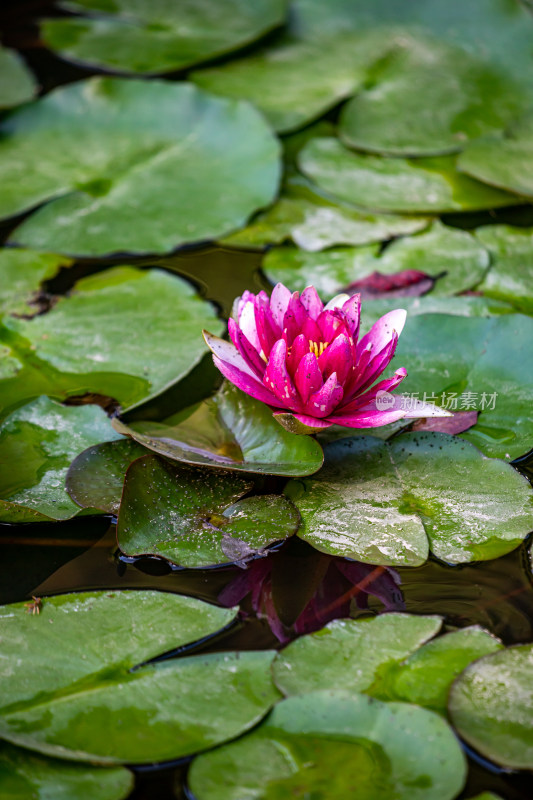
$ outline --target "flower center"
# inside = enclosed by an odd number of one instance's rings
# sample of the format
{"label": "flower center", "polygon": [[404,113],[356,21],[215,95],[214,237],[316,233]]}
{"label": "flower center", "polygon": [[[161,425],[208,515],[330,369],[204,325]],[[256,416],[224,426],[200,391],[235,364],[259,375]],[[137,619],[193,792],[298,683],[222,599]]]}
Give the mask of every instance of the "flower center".
{"label": "flower center", "polygon": [[322,355],[329,344],[329,342],[316,342],[309,340],[309,349],[312,354],[313,352],[318,359]]}

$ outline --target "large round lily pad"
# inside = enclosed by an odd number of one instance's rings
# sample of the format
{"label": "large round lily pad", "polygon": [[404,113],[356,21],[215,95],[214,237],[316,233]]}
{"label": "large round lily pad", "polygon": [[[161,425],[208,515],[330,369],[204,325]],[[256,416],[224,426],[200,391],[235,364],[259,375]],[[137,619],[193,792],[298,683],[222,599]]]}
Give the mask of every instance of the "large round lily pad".
{"label": "large round lily pad", "polygon": [[65,8],[79,12],[89,12],[88,16],[45,20],[41,28],[44,41],[51,48],[60,52],[65,58],[123,72],[144,73],[158,73],[177,70],[215,57],[238,48],[254,40],[283,21],[286,8],[285,0],[256,0],[252,3],[241,0],[181,0],[179,4],[158,0],[154,2],[122,0],[105,3],[94,0],[65,0],[62,4]]}
{"label": "large round lily pad", "polygon": [[69,800],[73,798],[84,798],[88,800],[121,800],[128,797],[133,787],[133,774],[123,767],[105,768],[91,767],[43,757],[4,743],[0,747],[0,794],[3,800],[24,800],[28,798],[35,800]]}
{"label": "large round lily pad", "polygon": [[72,263],[70,259],[58,255],[33,251],[25,249],[3,248],[0,252],[0,314],[6,313],[18,315],[31,315],[35,313],[37,308],[31,305],[44,281],[54,277],[61,267],[68,267]]}
{"label": "large round lily pad", "polygon": [[339,690],[308,693],[279,703],[268,718],[252,734],[195,760],[189,774],[190,786],[197,800],[282,800],[288,797],[343,800],[353,795],[362,800],[452,800],[463,787],[467,764],[454,734],[442,718],[424,709],[401,703],[386,704],[359,694],[351,694]]}
{"label": "large round lily pad", "polygon": [[23,603],[0,608],[2,651],[0,706],[0,736],[30,749],[65,758],[100,763],[139,763],[178,758],[232,738],[256,723],[279,697],[269,676],[273,652],[228,653],[172,659],[144,665],[148,659],[212,633],[233,619],[236,610],[217,608],[198,600],[153,591],[79,593],[43,599],[40,615],[28,615]]}
{"label": "large round lily pad", "polygon": [[11,346],[20,363],[1,386],[2,401],[5,407],[42,393],[61,398],[91,392],[115,398],[124,408],[134,406],[180,380],[199,362],[206,351],[200,333],[204,327],[222,332],[213,307],[198,297],[190,284],[174,275],[158,270],[143,271],[132,267],[116,267],[80,280],[69,295],[61,297],[49,311],[29,319],[4,318],[4,331],[0,330],[0,340]]}
{"label": "large round lily pad", "polygon": [[299,526],[299,513],[286,498],[276,495],[264,495],[244,497],[253,487],[252,482],[238,475],[195,469],[184,466],[176,467],[154,456],[146,456],[135,460],[127,470],[119,515],[117,533],[120,548],[128,555],[159,555],[185,567],[200,567],[237,561],[244,562],[269,545],[293,534]]}
{"label": "large round lily pad", "polygon": [[12,235],[12,240],[40,250],[93,256],[116,252],[166,252],[181,244],[216,238],[244,225],[251,214],[273,200],[279,177],[279,144],[260,115],[247,104],[214,97],[187,83],[96,78],[56,89],[41,100],[12,114],[0,127],[0,180],[4,188],[0,205],[0,217],[8,217],[46,203],[21,224]]}
{"label": "large round lily pad", "polygon": [[486,295],[509,302],[525,313],[533,314],[533,230],[529,228],[521,228],[504,225],[496,225],[478,228],[475,235],[491,254],[492,264],[484,279],[478,288]]}
{"label": "large round lily pad", "polygon": [[0,521],[15,523],[67,519],[79,513],[80,509],[70,498],[65,489],[65,479],[70,462],[89,446],[100,442],[119,438],[103,410],[96,405],[64,406],[44,396],[15,411],[5,419],[0,428]]}
{"label": "large round lily pad", "polygon": [[533,769],[533,646],[529,644],[514,647],[489,655],[470,665],[458,678],[451,690],[448,707],[451,718],[461,736],[481,754],[502,766],[520,769]]}
{"label": "large round lily pad", "polygon": [[272,248],[262,261],[262,269],[274,284],[280,281],[293,290],[302,291],[307,285],[314,285],[323,299],[331,298],[351,284],[368,276],[375,271],[388,275],[407,270],[418,270],[438,280],[431,294],[447,295],[465,291],[477,285],[483,277],[489,266],[490,258],[486,249],[469,232],[450,228],[436,221],[431,229],[416,236],[405,236],[393,242],[382,252],[375,246],[347,247],[332,248],[319,253],[309,252],[292,247]]}
{"label": "large round lily pad", "polygon": [[468,140],[502,129],[527,108],[530,102],[529,93],[522,85],[514,81],[498,67],[477,59],[463,50],[434,40],[400,38],[401,45],[373,72],[372,85],[352,99],[343,110],[340,125],[340,136],[347,145],[368,151],[392,155],[437,155],[461,150]]}
{"label": "large round lily pad", "polygon": [[325,467],[314,477],[290,481],[285,490],[301,512],[302,524],[297,534],[321,551],[374,564],[415,566],[424,563],[430,551],[445,562],[458,563],[495,558],[515,548],[533,528],[533,493],[527,480],[506,463],[485,457],[469,443],[449,435],[436,433],[408,433],[385,442],[373,437],[351,437],[328,444],[325,448]]}
{"label": "large round lily pad", "polygon": [[347,149],[337,139],[325,137],[310,141],[301,152],[298,161],[301,170],[321,188],[344,201],[374,210],[405,213],[436,213],[456,211],[469,211],[495,208],[516,203],[516,197],[475,180],[457,171],[455,156],[411,159],[383,157],[353,152]]}
{"label": "large round lily pad", "polygon": [[0,46],[0,109],[9,108],[32,100],[37,91],[37,84],[35,79],[20,56],[14,51]]}
{"label": "large round lily pad", "polygon": [[134,440],[165,458],[196,465],[241,471],[290,476],[307,475],[317,471],[322,466],[323,454],[319,444],[311,437],[297,436],[286,431],[273,419],[271,411],[266,405],[246,395],[227,381],[214,397],[178,413],[164,422],[135,422],[128,426],[116,419],[113,424],[118,432],[131,436]]}

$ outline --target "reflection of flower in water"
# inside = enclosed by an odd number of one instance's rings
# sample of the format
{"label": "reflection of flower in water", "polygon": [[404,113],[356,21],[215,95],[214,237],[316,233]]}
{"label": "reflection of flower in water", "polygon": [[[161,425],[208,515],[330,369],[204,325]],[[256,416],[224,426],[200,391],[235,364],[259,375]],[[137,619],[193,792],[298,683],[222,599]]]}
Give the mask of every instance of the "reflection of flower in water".
{"label": "reflection of flower in water", "polygon": [[388,567],[374,566],[344,559],[322,555],[323,565],[320,578],[310,599],[290,627],[286,627],[281,620],[274,601],[273,588],[273,575],[276,565],[275,558],[258,559],[227,585],[218,596],[218,601],[223,605],[230,607],[240,603],[249,595],[251,605],[258,618],[266,619],[272,631],[280,642],[285,643],[298,636],[321,628],[330,620],[349,616],[353,601],[359,609],[368,609],[368,597],[372,596],[380,600],[386,610],[403,610],[405,606],[400,588],[400,578],[396,571]]}

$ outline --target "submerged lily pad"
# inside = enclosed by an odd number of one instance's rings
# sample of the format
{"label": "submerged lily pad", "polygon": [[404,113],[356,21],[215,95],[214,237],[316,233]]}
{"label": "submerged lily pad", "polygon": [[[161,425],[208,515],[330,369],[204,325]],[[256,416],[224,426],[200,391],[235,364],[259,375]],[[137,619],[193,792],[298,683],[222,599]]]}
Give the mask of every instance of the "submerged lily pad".
{"label": "submerged lily pad", "polygon": [[44,599],[40,615],[28,615],[22,603],[1,607],[0,618],[3,652],[0,703],[0,736],[30,749],[63,758],[100,763],[139,763],[178,758],[232,738],[256,723],[279,697],[269,677],[273,652],[228,653],[172,659],[146,664],[146,660],[214,632],[234,618],[236,609],[220,609],[196,599],[152,591],[114,591],[65,595]]}
{"label": "submerged lily pad", "polygon": [[92,800],[121,800],[128,797],[133,787],[133,774],[123,767],[101,768],[79,765],[39,756],[22,749],[3,743],[0,747],[0,794],[3,800],[23,800],[30,797],[34,800],[68,800],[68,798],[86,798]]}
{"label": "submerged lily pad", "polygon": [[91,16],[58,18],[44,21],[41,27],[43,39],[48,46],[59,51],[64,58],[124,72],[143,73],[158,73],[177,70],[218,56],[248,44],[282,22],[286,11],[285,0],[256,0],[252,3],[242,0],[205,0],[200,4],[192,0],[183,0],[177,5],[160,0],[151,3],[126,0],[115,0],[111,3],[103,3],[96,0],[66,0],[61,4],[69,10],[90,12]]}
{"label": "submerged lily pad", "polygon": [[254,487],[251,481],[237,475],[194,469],[184,466],[176,467],[154,456],[146,456],[133,462],[127,471],[118,521],[117,534],[119,546],[127,555],[157,554],[185,567],[200,567],[248,560],[269,545],[293,534],[299,526],[299,513],[286,498],[276,495],[262,495],[242,498]]}
{"label": "submerged lily pad", "polygon": [[531,711],[533,706],[533,644],[511,647],[483,658],[469,666],[459,677],[451,689],[448,707],[451,718],[460,735],[481,754],[502,766],[520,769],[533,769],[533,719]]}
{"label": "submerged lily pad", "polygon": [[227,246],[260,249],[271,244],[280,244],[291,239],[302,250],[314,252],[336,245],[360,245],[387,240],[396,236],[415,233],[426,228],[430,221],[425,217],[387,214],[374,214],[356,209],[347,204],[333,201],[305,187],[288,186],[272,208],[259,214],[247,227],[227,237],[223,241]]}
{"label": "submerged lily pad", "polygon": [[409,375],[402,384],[402,391],[419,393],[421,399],[426,392],[426,400],[433,396],[451,411],[465,409],[465,403],[481,411],[478,424],[462,435],[489,456],[513,459],[527,452],[533,445],[533,425],[530,398],[533,387],[533,353],[531,347],[533,336],[533,318],[518,314],[505,314],[484,319],[427,314],[417,316],[410,320],[400,338],[396,355],[396,363],[406,367]]}
{"label": "submerged lily pad", "polygon": [[[533,116],[529,114],[502,133],[489,136],[472,141],[460,156],[458,162],[458,168],[466,174],[491,185],[530,199],[533,195],[533,171],[531,167],[533,155]],[[521,202],[517,197],[514,202]]]}
{"label": "submerged lily pad", "polygon": [[495,558],[508,552],[520,544],[533,527],[533,493],[527,480],[506,463],[485,457],[469,443],[447,434],[426,432],[403,434],[386,443],[374,437],[351,437],[327,444],[325,467],[314,477],[290,481],[285,490],[302,514],[302,524],[297,534],[322,552],[374,564],[415,566],[425,563],[430,549],[438,559],[455,564]]}
{"label": "submerged lily pad", "polygon": [[466,763],[459,744],[450,728],[442,718],[424,709],[401,703],[383,703],[360,694],[351,694],[339,690],[308,693],[282,701],[256,730],[239,740],[200,757],[194,761],[189,774],[189,784],[197,800],[275,800],[310,797],[345,800],[356,792],[359,800],[452,800],[460,791],[465,781]]}
{"label": "submerged lily pad", "polygon": [[478,288],[486,295],[509,302],[522,311],[533,315],[533,230],[529,228],[521,228],[504,225],[495,225],[478,228],[476,232],[477,239],[488,249],[492,257],[491,268]]}
{"label": "submerged lily pad", "polygon": [[37,92],[37,84],[33,75],[17,52],[0,46],[0,109],[10,108],[29,101],[33,99]]}
{"label": "submerged lily pad", "polygon": [[[191,84],[111,78],[93,78],[56,89],[37,102],[10,115],[0,127],[0,179],[4,188],[0,205],[0,217],[13,216],[49,201],[23,222],[10,237],[12,241],[38,249],[55,252],[96,256],[116,252],[166,252],[182,244],[216,238],[244,225],[251,214],[274,200],[280,172],[279,145],[261,115],[247,104],[208,95]],[[208,203],[205,198],[217,195],[218,203]]]}
{"label": "submerged lily pad", "polygon": [[344,201],[375,210],[405,213],[433,213],[481,210],[516,204],[516,197],[475,180],[457,171],[455,156],[411,159],[383,157],[352,152],[335,139],[326,137],[310,141],[301,152],[298,161],[301,170],[321,188]]}
{"label": "submerged lily pad", "polygon": [[383,154],[412,156],[437,155],[461,150],[468,140],[503,129],[515,117],[522,113],[530,103],[529,92],[495,65],[477,59],[459,48],[441,43],[434,39],[404,37],[399,37],[399,44],[384,62],[373,71],[371,87],[358,94],[343,109],[340,124],[340,135],[345,143],[356,148]]}
{"label": "submerged lily pad", "polygon": [[69,295],[60,298],[50,311],[28,319],[4,318],[4,332],[0,331],[0,340],[12,345],[22,367],[1,385],[2,401],[7,407],[42,392],[60,398],[70,395],[91,392],[114,398],[125,408],[134,406],[181,380],[200,360],[206,351],[200,334],[204,326],[221,333],[222,328],[213,307],[198,297],[190,284],[174,275],[155,269],[144,271],[130,267],[116,267],[80,280]]}
{"label": "submerged lily pad", "polygon": [[118,514],[126,471],[132,461],[147,454],[145,448],[131,440],[122,438],[118,441],[106,442],[92,446],[83,451],[71,464],[67,474],[65,483],[68,493],[74,502],[84,508],[96,508],[110,514]]}
{"label": "submerged lily pad", "polygon": [[[262,263],[262,268],[268,278],[274,283],[280,281],[293,290],[302,291],[307,285],[314,285],[323,299],[330,299],[351,284],[366,277],[375,271],[388,275],[407,270],[420,270],[437,280],[431,294],[444,295],[458,293],[471,288],[480,282],[489,266],[489,256],[487,250],[470,233],[447,227],[436,221],[428,232],[397,239],[381,252],[378,246],[332,248],[319,253],[310,253],[291,247],[274,248],[268,252]],[[396,303],[402,304],[403,298]]]}
{"label": "submerged lily pad", "polygon": [[14,523],[68,519],[79,513],[80,509],[70,498],[65,489],[65,479],[70,462],[88,446],[100,442],[119,438],[102,408],[93,405],[63,406],[43,396],[9,415],[0,427],[0,521]]}
{"label": "submerged lily pad", "polygon": [[129,426],[116,419],[113,424],[116,430],[131,437],[145,447],[166,458],[195,465],[249,472],[291,476],[307,475],[317,471],[323,463],[323,453],[318,443],[310,437],[296,436],[287,432],[276,422],[267,406],[243,393],[227,381],[213,398],[191,407],[169,418],[164,422],[134,422]]}

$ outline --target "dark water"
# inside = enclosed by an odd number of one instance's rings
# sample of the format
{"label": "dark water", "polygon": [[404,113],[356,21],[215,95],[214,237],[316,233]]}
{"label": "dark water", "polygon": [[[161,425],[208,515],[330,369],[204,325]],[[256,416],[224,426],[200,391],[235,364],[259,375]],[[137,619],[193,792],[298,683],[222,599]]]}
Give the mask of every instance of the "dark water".
{"label": "dark water", "polygon": [[[448,626],[482,625],[508,644],[533,641],[533,586],[526,545],[497,561],[452,568],[432,560],[421,568],[388,571],[365,566],[357,579],[350,580],[336,567],[339,560],[319,555],[309,546],[295,539],[251,566],[248,572],[251,585],[259,573],[265,581],[265,596],[272,597],[277,613],[277,624],[287,641],[293,634],[295,621],[300,631],[319,627],[335,616],[372,614],[395,609],[420,614],[442,614]],[[38,525],[0,526],[0,603],[8,603],[73,590],[123,588],[151,588],[190,595],[215,603],[229,597],[243,581],[243,570],[236,566],[206,570],[177,570],[158,558],[123,559],[117,549],[112,519],[101,517]],[[246,288],[255,291],[268,285],[259,271],[260,255],[206,246],[160,258],[134,259],[130,257],[78,262],[72,268],[63,270],[44,287],[49,294],[65,294],[79,278],[119,262],[162,267],[191,279],[203,296],[216,303],[222,315],[228,316],[232,300]],[[53,11],[53,3],[38,0],[5,3],[0,13],[0,26],[5,44],[19,47],[39,78],[44,91],[94,73],[65,64],[39,46],[33,17]],[[262,649],[281,646],[261,608],[253,608],[249,594],[242,600],[243,617],[226,631],[188,650]],[[506,773],[471,754],[468,783],[461,798],[469,798],[486,789],[499,794],[506,800],[532,800],[533,778],[527,773]],[[137,800],[183,800],[190,797],[184,788],[188,761],[163,767],[136,769],[136,786],[131,798]],[[207,358],[190,376],[188,402],[206,396],[216,387],[219,377]],[[131,418],[161,418],[180,409],[180,392],[172,389],[134,413]],[[529,211],[513,218],[518,223],[531,224]],[[302,612],[311,602],[313,609],[302,622]],[[5,236],[14,225],[6,224],[0,232]],[[465,216],[454,224],[469,224]],[[520,466],[528,474],[528,461]]]}

